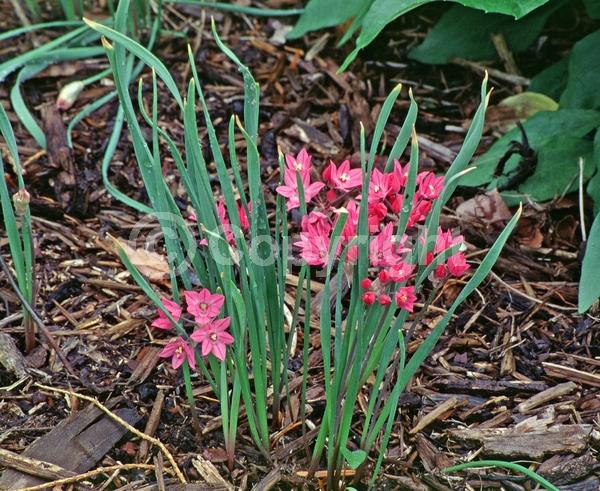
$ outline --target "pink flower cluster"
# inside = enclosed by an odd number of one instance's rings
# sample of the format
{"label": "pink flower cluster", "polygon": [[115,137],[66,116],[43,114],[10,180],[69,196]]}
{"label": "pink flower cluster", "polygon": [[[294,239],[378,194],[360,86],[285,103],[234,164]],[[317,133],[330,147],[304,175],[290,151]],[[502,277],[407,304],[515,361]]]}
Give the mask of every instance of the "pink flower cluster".
{"label": "pink flower cluster", "polygon": [[[344,247],[357,237],[363,182],[362,170],[351,168],[349,160],[337,165],[331,161],[320,177],[313,181],[316,172],[312,167],[311,157],[303,148],[296,157],[285,155],[286,166],[283,186],[277,187],[276,192],[287,199],[287,210],[299,208],[300,202],[297,174],[301,180],[306,204],[310,206],[300,225],[300,240],[294,243],[302,259],[311,266],[323,266],[327,264],[332,231],[336,222],[340,205],[347,211],[347,218],[338,247],[334,253],[337,259]],[[364,289],[363,300],[369,306],[377,301],[383,305],[389,305],[392,300],[389,293],[393,290],[395,302],[399,307],[412,312],[416,298],[414,286],[406,285],[413,277],[416,267],[409,260],[413,249],[405,246],[410,236],[405,234],[399,239],[394,232],[403,206],[404,190],[408,180],[409,165],[402,166],[396,159],[392,172],[382,172],[374,167],[368,184],[367,203],[368,228],[370,236],[369,249],[369,267],[376,279],[365,278],[361,284]],[[411,206],[406,230],[409,234],[427,219],[433,204],[444,188],[444,179],[431,172],[422,172],[417,175],[417,186]],[[436,268],[433,276],[437,279],[443,279],[450,275],[461,277],[468,268],[463,252],[457,252]],[[436,255],[450,247],[463,242],[463,236],[453,237],[451,231],[444,231],[439,228],[434,250],[427,255],[426,263],[433,261]],[[356,262],[359,247],[354,244],[348,251],[346,261],[352,264]]]}
{"label": "pink flower cluster", "polygon": [[[192,316],[193,320],[188,320],[197,327],[190,336],[191,340],[199,344],[202,356],[207,356],[211,353],[222,362],[225,358],[226,346],[233,343],[234,339],[227,331],[231,321],[230,316],[218,319],[225,299],[223,295],[211,293],[208,289],[204,288],[198,292],[185,290],[184,295],[186,303],[186,312]],[[196,365],[193,345],[180,336],[169,342],[159,354],[160,357],[171,358],[172,364],[175,369],[179,368],[186,359],[191,367],[195,369]],[[163,305],[175,321],[179,322],[182,317],[182,307],[175,302],[166,298],[161,298]],[[151,323],[152,327],[163,330],[170,330],[175,326],[162,310],[158,310],[158,317]]]}

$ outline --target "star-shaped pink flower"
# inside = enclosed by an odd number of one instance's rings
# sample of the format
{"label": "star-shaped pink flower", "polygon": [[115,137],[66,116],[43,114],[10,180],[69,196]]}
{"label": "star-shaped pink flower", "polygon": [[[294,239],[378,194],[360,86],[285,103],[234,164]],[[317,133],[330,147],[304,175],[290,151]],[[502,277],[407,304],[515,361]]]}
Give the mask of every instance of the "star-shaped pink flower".
{"label": "star-shaped pink flower", "polygon": [[231,317],[225,317],[214,321],[201,327],[192,333],[190,337],[201,345],[201,352],[202,356],[206,356],[211,352],[215,357],[221,361],[225,360],[226,346],[234,343],[234,338],[226,331],[230,325]]}
{"label": "star-shaped pink flower", "polygon": [[187,305],[187,311],[194,316],[196,322],[201,325],[208,324],[219,315],[225,299],[223,295],[219,294],[212,294],[208,289],[204,288],[200,292],[186,291],[184,293]]}
{"label": "star-shaped pink flower", "polygon": [[177,337],[168,343],[162,351],[158,355],[159,357],[166,358],[171,357],[171,362],[174,369],[176,369],[180,367],[186,359],[193,370],[196,366],[194,352],[191,346],[181,337]]}
{"label": "star-shaped pink flower", "polygon": [[[180,306],[175,302],[166,298],[162,298],[161,301],[164,306],[169,313],[176,322],[180,319],[182,311]],[[164,330],[168,330],[174,327],[170,319],[165,315],[163,311],[159,309],[157,313],[159,317],[153,321],[151,325],[153,327]]]}
{"label": "star-shaped pink flower", "polygon": [[362,173],[361,169],[351,169],[349,160],[345,160],[340,164],[339,168],[331,161],[329,165],[323,172],[323,176],[331,187],[343,191],[348,191],[362,185]]}

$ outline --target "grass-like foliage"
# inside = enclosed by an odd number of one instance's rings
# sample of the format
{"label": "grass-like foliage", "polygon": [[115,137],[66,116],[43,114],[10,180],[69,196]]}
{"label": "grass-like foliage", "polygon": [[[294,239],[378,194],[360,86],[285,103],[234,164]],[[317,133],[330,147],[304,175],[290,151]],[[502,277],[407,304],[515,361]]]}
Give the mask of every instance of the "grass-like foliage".
{"label": "grass-like foliage", "polygon": [[[262,183],[258,139],[260,90],[247,67],[220,41],[213,22],[213,33],[218,46],[238,67],[244,81],[244,119],[230,117],[226,156],[221,149],[191,52],[189,56],[191,78],[183,95],[166,66],[153,54],[125,33],[128,0],[120,1],[114,27],[86,20],[87,25],[101,35],[148,197],[150,214],[158,221],[171,270],[169,299],[155,292],[121,249],[121,258],[134,278],[160,310],[153,326],[176,335],[161,353],[182,369],[191,405],[191,369],[196,368],[209,382],[220,401],[224,437],[231,467],[234,463],[234,449],[242,402],[250,434],[265,459],[270,461],[271,431],[280,429],[283,404],[291,404],[288,364],[292,345],[300,336],[303,341],[303,379],[299,390],[300,416],[304,432],[311,318],[315,318],[320,327],[326,406],[312,446],[311,472],[326,464],[330,489],[339,488],[344,467],[360,468],[358,477],[369,469],[367,457],[377,444],[380,455],[370,473],[372,483],[377,475],[396,419],[399,396],[434,347],[457,308],[487,276],[519,217],[518,211],[465,284],[455,301],[409,358],[406,346],[426,308],[413,315],[415,299],[437,289],[448,277],[462,275],[468,267],[462,251],[462,237],[439,229],[440,213],[467,169],[481,136],[488,97],[485,79],[481,92],[482,100],[459,154],[444,178],[418,172],[419,153],[414,126],[418,107],[413,99],[398,137],[388,154],[384,170],[374,167],[386,124],[401,88],[395,88],[382,106],[368,153],[364,131],[361,136],[361,170],[329,166],[323,176],[316,178],[309,154],[280,156],[281,181],[275,197]],[[159,85],[179,108],[185,131],[182,150],[158,123]],[[169,189],[162,172],[161,151],[165,149],[171,154],[195,216],[184,217]],[[134,57],[150,68],[150,101],[145,101],[141,80],[136,101],[128,89]],[[294,308],[290,311],[285,303],[286,279],[292,260],[299,273]],[[309,284],[318,274],[323,285],[320,303],[316,305]],[[288,220],[288,210],[298,208],[303,220],[299,225]],[[213,189],[207,163],[214,162],[219,185]],[[208,143],[204,149],[197,130],[200,123],[207,129]],[[404,167],[398,162],[410,140],[410,160]],[[246,154],[238,155],[234,137],[242,135]],[[355,413],[358,396],[367,401],[367,412]],[[351,427],[360,439],[350,444]],[[298,241],[289,235],[299,230]]]}
{"label": "grass-like foliage", "polygon": [[[5,168],[2,156],[0,151],[0,206],[5,229],[7,234],[8,242],[18,287],[23,297],[29,304],[33,306],[34,290],[34,277],[33,273],[34,253],[29,203],[30,197],[24,182],[15,137],[7,115],[4,109],[0,104],[0,132],[7,148],[8,163],[12,166],[17,177],[17,183],[18,191],[11,198],[4,172]],[[33,321],[25,306],[23,311],[26,345],[26,351],[30,351],[35,345],[35,338]]]}

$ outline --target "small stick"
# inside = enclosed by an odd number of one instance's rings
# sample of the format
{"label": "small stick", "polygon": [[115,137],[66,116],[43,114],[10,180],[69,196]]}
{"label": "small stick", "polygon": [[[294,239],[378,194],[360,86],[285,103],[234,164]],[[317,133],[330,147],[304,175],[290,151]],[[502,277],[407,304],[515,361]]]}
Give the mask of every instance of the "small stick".
{"label": "small stick", "polygon": [[587,240],[587,234],[585,226],[584,200],[584,189],[583,185],[584,183],[583,179],[584,165],[584,160],[580,157],[578,162],[579,168],[579,204],[580,224],[582,240],[585,243]]}
{"label": "small stick", "polygon": [[[164,391],[159,390],[156,397],[144,431],[145,434],[152,437],[158,427],[164,400]],[[139,449],[139,460],[142,462],[147,458],[149,443],[145,440],[141,442]]]}
{"label": "small stick", "polygon": [[42,389],[76,397],[80,399],[85,400],[91,403],[111,418],[129,431],[143,440],[145,440],[152,444],[157,446],[163,453],[171,465],[175,474],[182,484],[188,483],[178,466],[173,456],[161,441],[138,430],[134,427],[112,412],[97,400],[92,397],[76,393],[72,391],[46,386],[42,384],[36,383],[35,386]]}
{"label": "small stick", "polygon": [[76,476],[75,472],[69,471],[57,465],[47,462],[35,459],[4,449],[0,449],[0,465],[11,468],[24,473],[35,476],[48,479],[58,479]]}
{"label": "small stick", "polygon": [[55,487],[80,481],[94,477],[98,475],[121,470],[142,469],[153,470],[155,466],[148,464],[131,463],[133,464],[122,464],[98,468],[88,472],[70,477],[57,480],[26,488],[23,488],[19,491],[39,491]]}
{"label": "small stick", "polygon": [[67,370],[72,376],[79,380],[79,379],[72,366],[61,350],[48,329],[42,320],[37,314],[33,308],[25,298],[20,290],[3,258],[0,255],[0,266],[5,273],[8,280],[11,286],[19,298],[19,299],[34,321],[38,326],[47,340],[48,344],[52,347]]}

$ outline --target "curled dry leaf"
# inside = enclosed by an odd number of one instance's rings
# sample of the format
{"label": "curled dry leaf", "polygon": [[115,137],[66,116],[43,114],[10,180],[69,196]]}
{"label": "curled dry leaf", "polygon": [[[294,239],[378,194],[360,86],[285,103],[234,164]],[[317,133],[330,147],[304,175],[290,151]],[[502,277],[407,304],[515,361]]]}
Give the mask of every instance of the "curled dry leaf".
{"label": "curled dry leaf", "polygon": [[130,260],[140,273],[150,281],[160,283],[166,283],[169,279],[169,268],[167,260],[164,256],[153,251],[149,251],[142,248],[133,248],[126,242],[119,239],[114,239],[116,245],[122,248]]}
{"label": "curled dry leaf", "polygon": [[487,225],[491,225],[498,224],[510,219],[512,215],[497,189],[494,189],[487,193],[478,195],[462,203],[456,208],[456,215],[465,220],[481,222]]}

